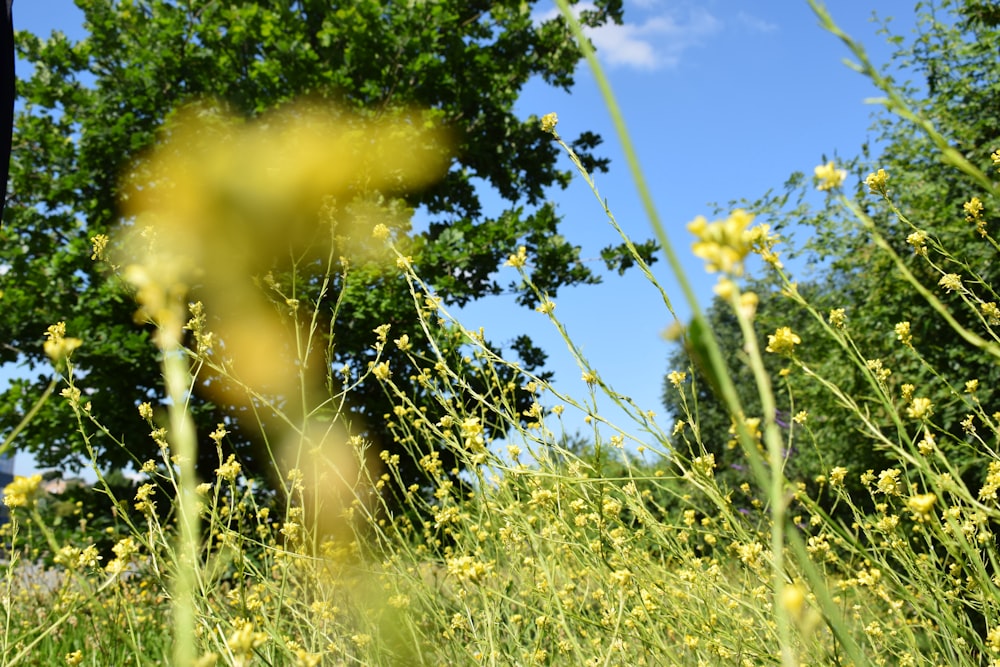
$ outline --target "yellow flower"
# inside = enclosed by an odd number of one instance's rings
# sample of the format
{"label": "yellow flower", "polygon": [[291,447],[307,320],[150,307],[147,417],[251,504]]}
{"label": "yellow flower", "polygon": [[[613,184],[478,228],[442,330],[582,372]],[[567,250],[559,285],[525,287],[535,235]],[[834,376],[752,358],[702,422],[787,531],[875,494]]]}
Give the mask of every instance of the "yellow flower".
{"label": "yellow flower", "polygon": [[35,474],[30,477],[16,476],[13,481],[4,488],[4,496],[3,501],[6,506],[11,507],[31,507],[34,503],[37,497],[42,479],[41,474]]}
{"label": "yellow flower", "polygon": [[951,273],[945,275],[940,279],[938,284],[948,292],[957,291],[962,290],[962,284],[961,277],[957,274]]}
{"label": "yellow flower", "polygon": [[668,375],[668,379],[671,384],[675,387],[679,388],[682,383],[686,380],[687,374],[686,372],[671,371]]}
{"label": "yellow flower", "polygon": [[244,619],[237,619],[234,631],[228,639],[227,643],[228,647],[236,657],[246,658],[254,649],[262,645],[267,639],[267,635],[260,632],[254,632],[254,627],[251,621]]}
{"label": "yellow flower", "polygon": [[394,343],[395,343],[399,350],[404,352],[411,349],[411,344],[409,338],[407,334],[403,334],[400,338],[394,339]]}
{"label": "yellow flower", "polygon": [[988,325],[995,326],[1000,324],[1000,309],[995,302],[980,303],[980,308],[983,314],[987,319]]}
{"label": "yellow flower", "polygon": [[928,516],[938,497],[934,493],[918,494],[909,498],[907,505],[919,522],[925,520]]}
{"label": "yellow flower", "polygon": [[505,266],[510,266],[516,268],[522,268],[526,263],[527,259],[525,246],[519,246],[516,253],[510,255],[505,263]]}
{"label": "yellow flower", "polygon": [[894,329],[899,341],[908,346],[912,344],[911,324],[907,321],[896,323]]}
{"label": "yellow flower", "polygon": [[226,462],[216,469],[216,474],[222,479],[233,482],[240,473],[241,471],[241,464],[235,460],[235,454],[230,454]]}
{"label": "yellow flower", "polygon": [[556,113],[548,113],[541,118],[541,128],[543,132],[550,133],[555,133],[555,128],[558,122],[558,117]]}
{"label": "yellow flower", "polygon": [[477,581],[491,572],[494,564],[478,561],[472,556],[464,555],[458,557],[446,559],[446,569],[449,574],[464,582],[473,582]]}
{"label": "yellow flower", "polygon": [[836,169],[834,162],[831,161],[824,165],[817,166],[814,170],[815,175],[819,182],[816,188],[822,191],[832,190],[840,187],[845,179],[847,174],[846,170],[840,170]]}
{"label": "yellow flower", "polygon": [[91,238],[91,240],[93,251],[91,257],[92,260],[101,260],[105,259],[105,251],[109,241],[109,237],[104,234],[97,234]]}
{"label": "yellow flower", "polygon": [[794,346],[801,343],[801,338],[797,335],[788,327],[779,327],[774,334],[768,336],[768,344],[765,351],[772,353],[790,355],[794,352]]}
{"label": "yellow flower", "polygon": [[933,406],[931,400],[925,397],[915,397],[907,409],[907,416],[913,419],[922,420],[928,419],[933,414]]}
{"label": "yellow flower", "polygon": [[887,495],[898,495],[901,491],[900,479],[901,471],[897,469],[888,469],[879,473],[877,485],[878,490]]}
{"label": "yellow flower", "polygon": [[743,261],[752,250],[753,235],[748,232],[748,226],[752,223],[754,216],[741,209],[737,209],[726,219],[709,223],[702,215],[688,224],[688,230],[699,239],[692,245],[693,253],[706,261],[706,270],[713,273],[719,271],[732,276],[740,276],[743,272]]}
{"label": "yellow flower", "polygon": [[372,232],[372,237],[378,240],[383,241],[388,238],[390,234],[390,230],[386,225],[382,223],[378,223],[373,227]]}
{"label": "yellow flower", "polygon": [[828,316],[829,323],[834,327],[838,329],[843,329],[846,323],[846,314],[844,308],[839,308],[835,309],[831,309]]}
{"label": "yellow flower", "polygon": [[65,664],[73,666],[83,663],[84,657],[81,650],[77,650],[70,653],[68,653],[64,656]]}
{"label": "yellow flower", "polygon": [[838,466],[831,469],[829,476],[829,481],[832,487],[842,485],[845,478],[848,472],[847,468]]}
{"label": "yellow flower", "polygon": [[545,300],[536,307],[535,311],[545,314],[550,314],[554,311],[555,303],[549,300]]}
{"label": "yellow flower", "polygon": [[923,256],[927,256],[926,242],[928,238],[927,233],[921,230],[918,230],[908,235],[906,239],[907,243],[914,247],[914,250],[917,255]]}
{"label": "yellow flower", "polygon": [[885,170],[880,168],[877,172],[869,174],[865,180],[865,184],[868,185],[870,193],[875,194],[885,194],[889,177]]}
{"label": "yellow flower", "polygon": [[973,222],[980,219],[984,206],[981,200],[977,197],[972,197],[969,201],[964,203],[963,208],[966,213],[966,221]]}
{"label": "yellow flower", "polygon": [[79,338],[66,338],[66,323],[61,321],[54,325],[49,326],[45,334],[46,338],[43,347],[45,352],[52,362],[57,364],[69,357],[72,352],[83,343]]}

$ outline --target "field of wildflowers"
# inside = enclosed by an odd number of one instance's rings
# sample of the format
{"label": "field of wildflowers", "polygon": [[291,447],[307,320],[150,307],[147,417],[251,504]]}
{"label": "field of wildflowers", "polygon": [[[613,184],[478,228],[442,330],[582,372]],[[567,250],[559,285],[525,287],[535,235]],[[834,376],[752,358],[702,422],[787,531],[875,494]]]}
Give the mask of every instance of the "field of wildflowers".
{"label": "field of wildflowers", "polygon": [[[570,397],[492,352],[480,331],[456,320],[423,281],[382,220],[393,212],[373,196],[352,208],[352,240],[318,244],[304,229],[288,234],[305,284],[266,274],[252,290],[246,280],[276,239],[234,248],[231,226],[280,209],[293,218],[322,191],[354,192],[356,174],[329,173],[309,158],[330,151],[401,155],[396,146],[442,142],[410,122],[338,132],[300,108],[263,132],[250,128],[190,155],[177,148],[207,134],[203,119],[179,119],[178,143],[165,145],[135,177],[174,185],[183,194],[160,199],[154,187],[137,187],[129,214],[138,222],[120,238],[94,237],[94,253],[133,285],[143,321],[156,322],[169,410],[162,415],[138,401],[136,417],[147,422],[161,459],[137,462],[143,480],[133,488],[98,478],[110,512],[96,517],[73,505],[57,515],[40,477],[18,478],[3,491],[12,519],[3,529],[9,560],[4,569],[0,661],[5,665],[661,665],[1000,665],[1000,583],[996,537],[1000,416],[977,402],[977,380],[960,378],[961,369],[939,369],[967,404],[972,438],[991,458],[983,486],[971,489],[939,446],[934,404],[912,385],[888,385],[888,370],[857,348],[844,310],[817,312],[782,272],[780,239],[743,209],[719,221],[692,221],[693,251],[719,279],[716,288],[738,318],[763,410],[745,416],[711,331],[696,321],[681,334],[704,354],[703,364],[672,370],[668,381],[686,407],[694,381],[716,383],[733,419],[732,443],[747,459],[745,483],[721,482],[692,408],[667,427],[609,386],[569,340],[591,395]],[[438,401],[441,417],[432,419],[393,380],[401,370],[383,361],[316,374],[315,354],[337,343],[317,313],[329,290],[351,279],[315,270],[336,254],[348,252],[368,270],[390,274],[411,299],[435,356],[409,355],[411,373]],[[880,470],[852,470],[835,462],[809,485],[784,474],[787,449],[823,446],[798,436],[809,406],[781,427],[765,356],[783,357],[790,373],[814,374],[795,354],[806,345],[836,345],[848,351],[893,426],[891,432],[828,378],[816,377],[843,405],[843,416],[890,453],[895,464]],[[209,372],[256,417],[282,477],[272,489],[246,477],[236,457],[224,456],[225,423],[208,436],[220,453],[212,478],[196,477],[193,426],[186,404],[194,379]],[[911,284],[966,341],[1000,357],[997,304],[966,288],[979,274],[914,221],[907,243],[941,272],[941,289],[960,294],[982,324],[978,331],[962,327],[936,296],[911,277]],[[739,284],[750,255],[762,257],[788,295],[822,324],[827,340],[804,340],[790,327],[777,327],[762,350],[752,327],[759,297]],[[46,350],[63,379],[57,394],[73,407],[82,441],[103,430],[74,374],[73,352],[87,342],[58,322],[47,331]],[[353,387],[378,382],[396,406],[386,415],[400,454],[380,450],[344,417]],[[419,182],[438,167],[432,150],[410,163],[368,161],[362,177],[368,188]],[[847,175],[832,162],[816,168],[817,186],[850,211],[903,273],[908,269],[865,212],[839,192]],[[234,195],[227,168],[256,162],[282,166],[283,182],[254,181]],[[610,424],[590,406],[603,392],[633,418],[630,424]],[[583,446],[564,434],[563,415],[579,411],[594,428]],[[373,350],[412,349],[387,323],[371,333]],[[872,196],[892,201],[891,174],[879,169],[865,180]],[[956,167],[989,193],[996,178],[960,161]],[[549,114],[540,122],[590,180]],[[423,478],[416,484],[398,472],[402,455],[417,461]],[[964,203],[970,221],[987,236],[979,198]],[[651,206],[651,219],[673,268],[680,264]],[[537,309],[562,330],[552,302],[539,290]],[[507,260],[530,282],[523,247]],[[910,322],[894,323],[899,345],[911,345]],[[182,225],[218,221],[212,234],[194,234]],[[516,407],[515,390],[537,397],[527,412]],[[204,299],[189,304],[187,286],[198,279]],[[441,450],[455,453],[461,469],[444,469]],[[863,498],[846,491],[847,476],[861,480]],[[686,277],[677,271],[684,295],[699,313]],[[290,142],[303,152],[281,163]],[[226,208],[241,195],[253,206]],[[1000,170],[1000,152],[983,147]]]}

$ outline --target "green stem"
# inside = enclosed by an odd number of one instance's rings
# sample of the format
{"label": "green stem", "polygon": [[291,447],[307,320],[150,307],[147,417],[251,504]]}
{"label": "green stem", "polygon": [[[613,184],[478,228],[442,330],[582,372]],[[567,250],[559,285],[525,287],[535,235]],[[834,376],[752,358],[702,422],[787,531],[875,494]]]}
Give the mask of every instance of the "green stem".
{"label": "green stem", "polygon": [[199,521],[195,471],[197,445],[194,423],[188,411],[188,389],[192,380],[186,356],[177,345],[164,350],[163,364],[166,388],[170,401],[169,410],[171,447],[178,470],[178,512],[179,528],[176,569],[172,589],[174,636],[173,665],[185,667],[194,663],[196,657],[195,616],[195,592],[196,588],[199,538]]}

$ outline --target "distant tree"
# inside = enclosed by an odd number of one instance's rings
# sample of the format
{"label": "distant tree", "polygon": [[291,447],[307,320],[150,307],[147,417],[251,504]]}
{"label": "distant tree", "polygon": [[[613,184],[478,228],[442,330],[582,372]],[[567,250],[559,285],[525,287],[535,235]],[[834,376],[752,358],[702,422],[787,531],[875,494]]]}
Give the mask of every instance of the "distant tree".
{"label": "distant tree", "polygon": [[[495,271],[519,245],[527,246],[534,283],[551,294],[565,286],[597,283],[601,277],[579,260],[579,248],[559,233],[559,218],[545,191],[552,186],[566,187],[571,175],[557,167],[557,151],[534,117],[519,119],[512,110],[526,82],[536,77],[568,91],[581,55],[563,18],[538,19],[533,2],[448,0],[410,2],[297,0],[179,3],[162,0],[78,0],[89,35],[77,43],[58,33],[46,39],[24,32],[17,33],[18,51],[32,67],[32,77],[18,83],[22,109],[17,115],[9,201],[0,241],[2,306],[0,362],[25,362],[35,376],[17,380],[0,398],[0,429],[11,429],[47,380],[41,335],[51,323],[65,320],[69,333],[86,341],[74,356],[94,414],[128,447],[123,451],[97,432],[92,442],[101,467],[115,468],[154,457],[157,451],[135,409],[139,401],[159,399],[161,381],[149,327],[136,327],[131,297],[91,259],[90,238],[111,231],[119,220],[120,176],[151,146],[172,109],[211,97],[238,115],[249,119],[302,96],[372,117],[415,106],[433,110],[437,122],[457,137],[455,156],[444,178],[432,187],[406,195],[405,205],[425,209],[432,220],[424,232],[410,229],[408,220],[394,232],[407,243],[419,272],[449,305],[463,305],[488,295],[514,291],[523,305],[534,306],[535,296],[520,284],[499,285]],[[373,328],[391,322],[393,336],[408,334],[417,346],[426,345],[404,282],[362,269],[369,282],[336,285],[330,299],[343,298],[332,364],[364,368],[372,357]],[[51,400],[17,440],[45,466],[77,466],[84,456],[65,404]],[[191,406],[204,434],[222,420],[231,424],[230,443],[251,473],[267,473],[262,435],[239,419],[241,409],[202,398]],[[382,417],[392,405],[375,382],[359,387],[352,407],[380,448],[394,448]],[[621,0],[599,0],[580,12],[582,23],[594,28],[623,19]],[[546,355],[525,336],[503,343],[519,355],[525,369],[542,369]],[[593,154],[601,138],[587,131],[572,143],[590,169],[605,170],[608,161]],[[399,354],[396,376],[419,398],[422,388],[408,376],[405,358]],[[488,190],[505,202],[498,211],[485,210],[479,196]],[[213,446],[202,447],[205,466],[217,465]],[[625,253],[610,249],[605,259],[616,269]],[[404,475],[417,477],[415,462],[403,460]]]}

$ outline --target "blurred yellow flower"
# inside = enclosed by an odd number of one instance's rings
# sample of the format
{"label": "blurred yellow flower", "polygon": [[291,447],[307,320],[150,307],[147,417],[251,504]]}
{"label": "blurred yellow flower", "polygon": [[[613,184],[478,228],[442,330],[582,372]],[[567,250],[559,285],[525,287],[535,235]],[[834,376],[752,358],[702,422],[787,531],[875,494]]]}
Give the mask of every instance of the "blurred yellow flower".
{"label": "blurred yellow flower", "polygon": [[830,160],[827,164],[818,166],[813,170],[818,181],[817,189],[824,191],[835,189],[840,187],[845,179],[847,174],[845,170],[836,169],[834,162]]}
{"label": "blurred yellow flower", "polygon": [[720,271],[731,276],[740,276],[743,272],[743,261],[753,248],[753,243],[756,236],[747,231],[755,216],[742,209],[736,209],[728,218],[710,223],[703,216],[699,216],[688,224],[688,230],[699,239],[692,245],[693,253],[706,261],[706,268],[710,273]]}
{"label": "blurred yellow flower", "polygon": [[921,520],[926,519],[937,500],[936,494],[932,493],[926,493],[913,496],[908,500],[907,504],[910,510]]}
{"label": "blurred yellow flower", "polygon": [[13,481],[4,488],[4,495],[3,502],[8,507],[31,507],[34,503],[39,493],[42,478],[40,474],[35,474],[29,477],[15,476]]}
{"label": "blurred yellow flower", "polygon": [[66,326],[65,322],[61,321],[56,324],[49,326],[45,334],[46,338],[43,347],[46,354],[55,365],[66,359],[70,356],[72,352],[80,346],[83,342],[78,338],[66,337]]}

